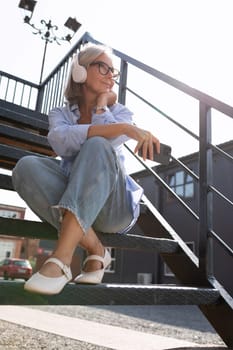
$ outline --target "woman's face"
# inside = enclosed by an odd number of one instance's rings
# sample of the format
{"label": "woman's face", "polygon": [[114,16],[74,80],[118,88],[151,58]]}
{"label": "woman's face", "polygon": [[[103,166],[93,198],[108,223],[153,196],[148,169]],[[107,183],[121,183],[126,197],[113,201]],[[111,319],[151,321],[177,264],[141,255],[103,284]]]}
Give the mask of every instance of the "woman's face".
{"label": "woman's face", "polygon": [[99,56],[91,63],[87,69],[87,78],[85,84],[86,87],[93,92],[98,94],[108,92],[112,90],[114,83],[113,77],[114,75],[110,69],[108,68],[113,68],[112,61],[110,57],[106,54],[104,53]]}

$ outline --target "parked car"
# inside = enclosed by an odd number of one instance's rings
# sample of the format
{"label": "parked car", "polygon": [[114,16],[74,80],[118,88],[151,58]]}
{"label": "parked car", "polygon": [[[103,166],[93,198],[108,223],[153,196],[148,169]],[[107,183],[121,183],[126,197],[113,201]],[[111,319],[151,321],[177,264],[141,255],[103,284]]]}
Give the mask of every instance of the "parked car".
{"label": "parked car", "polygon": [[32,273],[32,267],[29,261],[25,259],[7,258],[3,259],[5,260],[0,261],[0,276],[2,276],[5,280],[17,278],[24,278],[22,279],[27,280],[31,277]]}

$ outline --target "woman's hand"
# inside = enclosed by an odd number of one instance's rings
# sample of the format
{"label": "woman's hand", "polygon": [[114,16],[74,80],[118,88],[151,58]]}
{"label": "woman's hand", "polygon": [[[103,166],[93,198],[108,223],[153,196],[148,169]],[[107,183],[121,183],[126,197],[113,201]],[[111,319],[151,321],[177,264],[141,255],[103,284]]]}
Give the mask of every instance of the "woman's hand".
{"label": "woman's hand", "polygon": [[116,103],[117,99],[117,94],[111,90],[110,91],[103,93],[102,93],[99,95],[98,95],[96,103],[97,106],[111,106]]}
{"label": "woman's hand", "polygon": [[158,155],[160,152],[160,143],[159,141],[153,134],[146,130],[136,127],[138,126],[132,125],[127,125],[129,126],[127,134],[127,136],[136,140],[137,144],[134,150],[134,153],[137,153],[141,148],[142,150],[142,154],[143,160],[149,159],[153,161],[154,146]]}

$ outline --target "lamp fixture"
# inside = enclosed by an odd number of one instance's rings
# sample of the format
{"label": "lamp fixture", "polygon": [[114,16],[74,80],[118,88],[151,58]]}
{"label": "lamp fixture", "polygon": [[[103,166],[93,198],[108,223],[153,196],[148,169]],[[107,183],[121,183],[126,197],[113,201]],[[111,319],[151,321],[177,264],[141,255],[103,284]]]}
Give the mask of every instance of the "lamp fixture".
{"label": "lamp fixture", "polygon": [[18,6],[18,7],[23,9],[24,11],[31,15],[30,16],[30,17],[27,15],[25,15],[24,21],[27,23],[31,19],[36,3],[36,1],[32,0],[21,0]]}
{"label": "lamp fixture", "polygon": [[20,0],[18,7],[21,8],[25,11],[24,22],[33,28],[33,34],[37,35],[38,34],[40,35],[41,39],[45,40],[44,54],[42,63],[41,72],[40,82],[41,84],[43,74],[44,64],[46,53],[47,48],[47,44],[50,43],[55,42],[60,45],[62,41],[66,41],[70,42],[76,32],[80,28],[81,24],[74,18],[69,17],[66,21],[64,25],[66,27],[73,33],[71,34],[69,33],[65,36],[59,36],[54,32],[58,30],[58,26],[52,24],[51,20],[46,22],[43,18],[40,22],[41,26],[39,27],[32,23],[31,24],[31,20],[35,6],[38,1],[32,0]]}
{"label": "lamp fixture", "polygon": [[[79,22],[77,22],[76,18],[72,18],[70,16],[64,24],[65,28],[66,27],[75,33],[77,32],[81,25]],[[66,37],[66,40],[69,41],[73,38],[72,37],[69,33]]]}
{"label": "lamp fixture", "polygon": [[27,10],[33,13],[34,9],[35,6],[37,1],[31,0],[21,0],[18,6],[23,9]]}

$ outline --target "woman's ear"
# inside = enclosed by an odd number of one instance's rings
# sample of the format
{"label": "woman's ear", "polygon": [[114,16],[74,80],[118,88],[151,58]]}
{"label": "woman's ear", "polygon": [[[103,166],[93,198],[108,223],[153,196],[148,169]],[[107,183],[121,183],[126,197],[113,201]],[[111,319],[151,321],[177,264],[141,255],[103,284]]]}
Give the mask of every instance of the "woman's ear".
{"label": "woman's ear", "polygon": [[85,67],[80,65],[79,63],[78,56],[79,55],[75,54],[72,61],[71,70],[72,77],[74,81],[74,82],[79,83],[84,83],[86,81],[87,75],[87,71]]}

